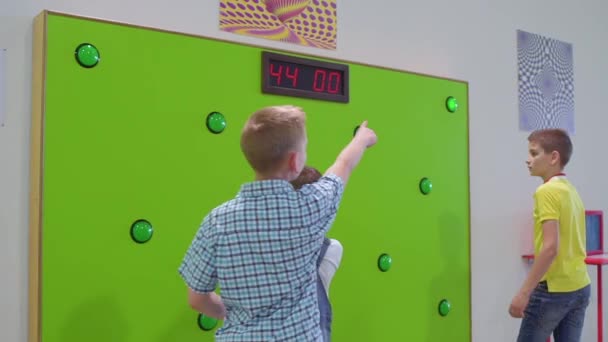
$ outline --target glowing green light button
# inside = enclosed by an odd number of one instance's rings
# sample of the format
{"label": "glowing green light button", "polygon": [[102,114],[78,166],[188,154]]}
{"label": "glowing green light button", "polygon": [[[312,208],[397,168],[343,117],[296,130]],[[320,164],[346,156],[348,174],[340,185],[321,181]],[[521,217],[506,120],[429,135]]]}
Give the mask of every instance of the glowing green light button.
{"label": "glowing green light button", "polygon": [[131,229],[131,236],[134,241],[138,243],[145,243],[149,241],[152,237],[153,231],[152,225],[148,221],[144,220],[137,220],[132,224]]}
{"label": "glowing green light button", "polygon": [[198,319],[198,324],[201,330],[208,331],[213,329],[217,326],[218,322],[218,320],[214,318],[201,314],[199,314]]}
{"label": "glowing green light button", "polygon": [[449,112],[453,113],[457,111],[458,107],[458,103],[456,99],[453,97],[451,96],[446,99],[446,107]]}
{"label": "glowing green light button", "polygon": [[383,254],[379,257],[378,262],[378,268],[383,272],[387,272],[390,268],[392,264],[392,258],[387,254]]}
{"label": "glowing green light button", "polygon": [[451,309],[451,305],[449,301],[445,299],[444,299],[440,301],[438,308],[439,314],[444,317],[448,315]]}
{"label": "glowing green light button", "polygon": [[430,193],[432,189],[432,183],[429,179],[425,177],[426,178],[422,178],[419,184],[419,187],[422,194],[426,195]]}
{"label": "glowing green light button", "polygon": [[219,134],[219,133],[223,132],[226,127],[226,121],[224,115],[218,112],[211,112],[207,117],[206,125],[209,130],[210,131],[215,134]]}
{"label": "glowing green light button", "polygon": [[75,55],[77,61],[82,67],[89,68],[95,67],[99,63],[100,59],[100,54],[97,48],[91,44],[87,43],[83,43],[76,48]]}

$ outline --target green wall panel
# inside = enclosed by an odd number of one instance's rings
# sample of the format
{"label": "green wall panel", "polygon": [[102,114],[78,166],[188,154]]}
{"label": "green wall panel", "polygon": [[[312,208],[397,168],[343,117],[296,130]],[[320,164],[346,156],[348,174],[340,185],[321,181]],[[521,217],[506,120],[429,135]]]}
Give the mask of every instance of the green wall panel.
{"label": "green wall panel", "polygon": [[[41,332],[42,342],[101,341],[213,341],[213,333],[198,329],[196,313],[187,306],[185,286],[177,273],[178,266],[205,213],[236,194],[241,184],[253,178],[239,147],[240,130],[249,114],[263,106],[286,103],[302,106],[308,114],[309,164],[324,171],[351,137],[355,126],[367,118],[379,137],[378,145],[369,151],[349,182],[338,216],[328,236],[339,239],[345,247],[342,264],[333,281],[330,294],[334,310],[333,341],[470,341],[469,185],[468,168],[468,93],[467,83],[364,65],[350,63],[350,100],[348,104],[261,94],[261,53],[263,48],[49,13],[46,28],[42,243]],[[77,45],[87,42],[95,45],[101,53],[101,61],[95,68],[82,68],[73,57]],[[129,236],[130,224],[141,218],[151,222],[155,231],[149,243],[135,244]],[[213,135],[204,127],[207,114],[219,110],[227,119],[226,131]],[[389,272],[379,272],[376,259],[384,252],[392,256],[393,264]],[[456,113],[449,113],[444,106],[448,95],[458,98],[460,106]],[[424,196],[417,186],[424,176],[434,183],[431,194]],[[449,299],[452,311],[444,318],[437,313],[440,300]]]}

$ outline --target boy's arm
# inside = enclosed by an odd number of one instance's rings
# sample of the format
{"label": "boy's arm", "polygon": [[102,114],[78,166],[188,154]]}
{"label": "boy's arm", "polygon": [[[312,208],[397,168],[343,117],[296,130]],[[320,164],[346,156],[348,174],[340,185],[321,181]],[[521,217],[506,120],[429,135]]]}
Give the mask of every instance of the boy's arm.
{"label": "boy's arm", "polygon": [[226,310],[220,296],[214,292],[204,293],[199,293],[189,288],[188,291],[188,301],[191,307],[198,312],[206,315],[213,318],[220,319],[224,319],[226,315]]}
{"label": "boy's arm", "polygon": [[217,273],[215,265],[215,235],[213,232],[212,215],[207,215],[187,251],[183,261],[179,268],[179,272],[186,283],[188,287],[188,302],[191,307],[197,311],[211,317],[223,319],[226,311],[223,303],[220,297],[214,292],[217,284]]}
{"label": "boy's arm", "polygon": [[535,258],[532,268],[518,293],[513,300],[509,312],[514,317],[523,317],[523,313],[528,302],[531,293],[548,270],[558,253],[559,245],[559,222],[556,220],[547,220],[542,223],[543,237],[543,243],[538,255]]}
{"label": "boy's arm", "polygon": [[341,152],[332,166],[327,170],[325,174],[334,174],[341,178],[344,184],[346,184],[353,170],[358,164],[363,154],[367,148],[372,146],[377,142],[377,138],[375,132],[367,127],[367,121],[364,121],[360,126],[355,136],[351,141]]}
{"label": "boy's arm", "polygon": [[530,272],[520,291],[522,293],[529,295],[540,281],[546,272],[547,272],[558,253],[559,241],[559,222],[556,220],[548,220],[543,222],[542,226],[543,234],[543,244],[539,253],[535,258],[535,260]]}

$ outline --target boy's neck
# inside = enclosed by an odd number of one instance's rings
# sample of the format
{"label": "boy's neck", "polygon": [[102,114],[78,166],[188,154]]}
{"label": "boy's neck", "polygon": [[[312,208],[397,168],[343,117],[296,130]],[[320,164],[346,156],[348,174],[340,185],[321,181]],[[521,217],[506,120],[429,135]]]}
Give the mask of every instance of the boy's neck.
{"label": "boy's neck", "polygon": [[565,174],[563,171],[563,169],[558,169],[548,173],[544,176],[542,178],[545,183],[549,181],[552,178],[556,176],[565,176]]}
{"label": "boy's neck", "polygon": [[290,181],[288,177],[281,177],[269,176],[257,175],[256,173],[255,181],[274,180],[281,180]]}
{"label": "boy's neck", "polygon": [[256,172],[255,175],[255,181],[274,180],[283,180],[288,181],[288,182],[292,180],[290,176],[289,177],[289,172],[285,172],[279,171],[280,172],[276,172],[268,173],[264,174]]}

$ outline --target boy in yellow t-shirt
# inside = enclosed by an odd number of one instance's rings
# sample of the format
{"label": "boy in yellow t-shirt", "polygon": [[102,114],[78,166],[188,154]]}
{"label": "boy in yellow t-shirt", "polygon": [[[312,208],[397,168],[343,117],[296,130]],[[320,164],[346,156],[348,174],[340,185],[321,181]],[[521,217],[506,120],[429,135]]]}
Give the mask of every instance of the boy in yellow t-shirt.
{"label": "boy in yellow t-shirt", "polygon": [[575,188],[564,175],[563,170],[572,153],[572,143],[567,133],[559,129],[546,129],[533,132],[528,138],[529,144],[529,156],[526,162],[531,175],[541,177],[544,183],[538,187],[534,195],[534,230],[535,260],[531,270],[518,293],[514,296],[509,309],[510,315],[517,318],[523,317],[517,342],[544,342],[553,333],[555,342],[580,342],[586,308],[589,304],[590,290],[590,280],[585,262],[586,246],[585,210],[582,201]]}

